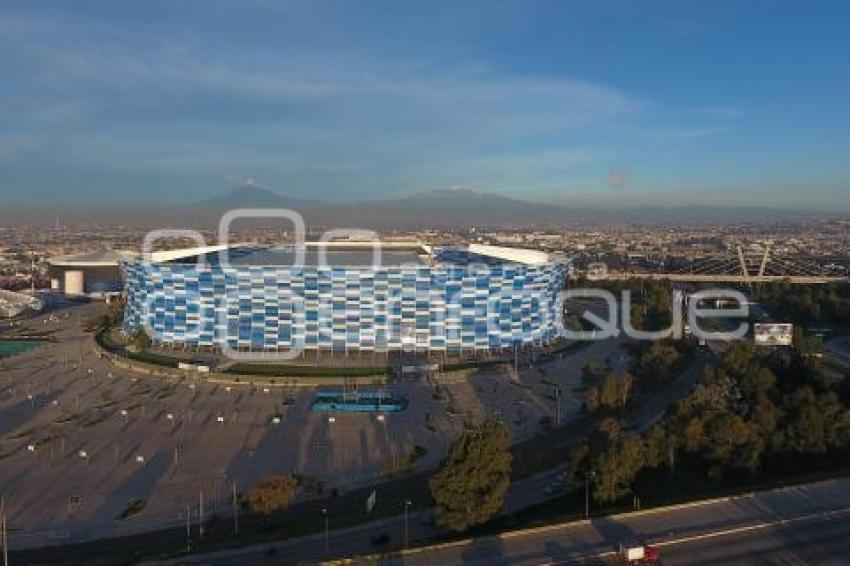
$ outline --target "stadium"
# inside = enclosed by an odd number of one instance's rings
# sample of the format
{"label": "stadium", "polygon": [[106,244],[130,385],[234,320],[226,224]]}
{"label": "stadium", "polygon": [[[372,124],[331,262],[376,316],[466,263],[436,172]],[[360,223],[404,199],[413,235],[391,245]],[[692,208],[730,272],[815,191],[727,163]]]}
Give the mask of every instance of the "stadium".
{"label": "stadium", "polygon": [[406,351],[464,353],[546,344],[557,335],[556,296],[565,283],[566,265],[539,251],[491,246],[433,247],[417,243],[382,242],[377,250],[371,242],[306,243],[302,248],[243,245],[201,254],[173,253],[174,260],[144,261],[138,258],[122,262],[126,301],[123,331],[127,334],[145,326],[155,343],[166,346],[267,353],[297,350],[338,353]]}

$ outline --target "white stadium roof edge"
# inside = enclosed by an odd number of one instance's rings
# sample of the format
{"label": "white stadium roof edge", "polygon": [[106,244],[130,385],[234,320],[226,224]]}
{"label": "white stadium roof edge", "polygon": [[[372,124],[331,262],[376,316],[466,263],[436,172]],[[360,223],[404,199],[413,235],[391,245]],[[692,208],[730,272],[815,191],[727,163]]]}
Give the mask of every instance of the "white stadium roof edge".
{"label": "white stadium roof edge", "polygon": [[[121,262],[141,257],[141,253],[125,250],[107,250],[105,251],[66,255],[51,258],[47,261],[51,266],[72,268],[91,267],[117,267]],[[469,244],[467,248],[470,253],[502,259],[506,261],[530,265],[541,265],[551,260],[550,254],[538,250],[478,244]],[[320,241],[303,243],[307,247],[320,247],[325,246],[337,248],[370,249],[377,243],[385,251],[414,248],[420,248],[426,253],[431,253],[432,247],[417,241],[392,241],[388,242],[378,241]],[[216,245],[152,252],[149,260],[154,263],[170,262],[221,251],[226,249],[258,245],[253,243],[239,243],[227,245]]]}

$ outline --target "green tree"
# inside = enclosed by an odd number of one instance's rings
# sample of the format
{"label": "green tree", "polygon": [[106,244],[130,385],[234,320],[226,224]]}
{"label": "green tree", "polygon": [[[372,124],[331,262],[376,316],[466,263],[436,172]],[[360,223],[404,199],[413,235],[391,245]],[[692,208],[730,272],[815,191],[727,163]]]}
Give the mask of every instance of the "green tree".
{"label": "green tree", "polygon": [[135,329],[128,339],[128,345],[132,350],[140,352],[145,351],[150,348],[152,342],[150,337],[144,327],[139,326],[139,327]]}
{"label": "green tree", "polygon": [[670,342],[658,341],[652,344],[649,349],[640,356],[638,364],[639,367],[638,372],[640,376],[645,379],[653,386],[658,386],[664,383],[668,379],[672,377],[672,370],[679,361],[681,356],[674,346]]}
{"label": "green tree", "polygon": [[612,373],[608,373],[602,380],[599,389],[599,405],[608,408],[625,408],[632,388],[633,379],[629,373],[618,376]]}
{"label": "green tree", "polygon": [[667,462],[668,452],[668,433],[661,424],[652,427],[648,432],[645,439],[646,453],[645,452],[647,466],[653,468],[662,466]]}
{"label": "green tree", "polygon": [[263,480],[250,491],[248,498],[251,509],[257,513],[269,514],[275,511],[287,508],[294,500],[297,494],[298,486],[297,480],[293,476],[275,475],[270,475]]}
{"label": "green tree", "polygon": [[741,391],[748,401],[753,402],[766,396],[775,386],[777,381],[776,377],[772,371],[765,367],[750,367],[740,377],[738,383]]}
{"label": "green tree", "polygon": [[598,376],[600,369],[597,363],[591,360],[584,365],[582,369],[582,385],[586,387],[595,385],[598,379]]}
{"label": "green tree", "polygon": [[621,435],[603,449],[594,457],[592,466],[593,474],[594,499],[600,503],[614,502],[630,492],[632,483],[637,473],[641,470],[645,463],[645,449],[640,437],[632,433],[626,433]]}
{"label": "green tree", "polygon": [[509,448],[510,444],[508,429],[499,421],[491,418],[486,420],[479,426],[465,431],[454,443],[440,469],[429,481],[430,491],[436,503],[436,520],[439,525],[460,533],[471,527],[485,522],[497,514],[501,508],[510,483],[512,457]]}
{"label": "green tree", "polygon": [[595,412],[598,408],[600,404],[600,395],[599,388],[592,386],[586,389],[584,393],[584,402],[586,410],[591,413]]}
{"label": "green tree", "polygon": [[728,412],[717,413],[706,426],[707,435],[705,457],[716,464],[722,466],[740,466],[754,469],[760,459],[763,444],[751,426],[738,415]]}
{"label": "green tree", "polygon": [[791,451],[801,453],[818,453],[823,452],[827,449],[828,432],[824,414],[824,408],[819,403],[812,389],[808,387],[801,387],[786,399],[787,409],[789,418],[784,429],[784,435],[786,448]]}

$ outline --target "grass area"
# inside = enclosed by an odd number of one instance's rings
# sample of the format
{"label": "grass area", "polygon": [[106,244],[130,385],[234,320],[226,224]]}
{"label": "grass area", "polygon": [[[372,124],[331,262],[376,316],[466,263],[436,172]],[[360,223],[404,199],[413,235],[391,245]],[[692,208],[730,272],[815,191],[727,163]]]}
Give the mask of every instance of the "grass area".
{"label": "grass area", "polygon": [[228,368],[225,373],[232,374],[253,375],[275,377],[386,377],[389,373],[389,368],[376,367],[368,368],[343,368],[304,366],[277,364],[270,365],[260,364],[238,363]]}
{"label": "grass area", "polygon": [[129,502],[123,511],[118,515],[117,520],[124,520],[130,518],[139,514],[143,511],[146,505],[146,500],[142,498],[135,498]]}
{"label": "grass area", "polygon": [[387,478],[397,477],[396,476],[414,471],[415,462],[427,454],[427,449],[419,445],[415,445],[411,451],[399,457],[393,458],[387,463],[384,473]]}
{"label": "grass area", "polygon": [[107,419],[107,413],[100,411],[96,411],[95,415],[90,415],[85,418],[80,424],[82,427],[87,428],[97,425],[103,422]]}
{"label": "grass area", "polygon": [[140,362],[171,368],[177,368],[179,360],[169,356],[148,352],[130,352],[124,348],[124,344],[116,341],[113,335],[114,327],[110,327],[99,330],[95,335],[95,341],[103,348],[109,351]]}
{"label": "grass area", "polygon": [[42,340],[33,338],[33,339],[17,338],[13,340],[0,340],[0,359],[10,356],[28,351],[38,346],[42,343]]}
{"label": "grass area", "polygon": [[145,363],[176,369],[181,361],[176,358],[160,354],[148,352],[132,352],[126,351],[125,355],[130,359]]}
{"label": "grass area", "polygon": [[53,422],[56,424],[66,424],[71,422],[75,420],[76,415],[72,413],[69,413],[61,415]]}

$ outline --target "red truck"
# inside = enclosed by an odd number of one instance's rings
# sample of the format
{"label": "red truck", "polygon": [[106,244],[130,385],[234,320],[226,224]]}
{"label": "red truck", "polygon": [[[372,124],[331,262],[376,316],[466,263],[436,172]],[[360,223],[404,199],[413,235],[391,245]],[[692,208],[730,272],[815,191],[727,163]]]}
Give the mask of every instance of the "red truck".
{"label": "red truck", "polygon": [[660,554],[658,548],[650,545],[639,544],[635,545],[621,545],[619,552],[620,556],[626,564],[653,564],[659,562]]}

